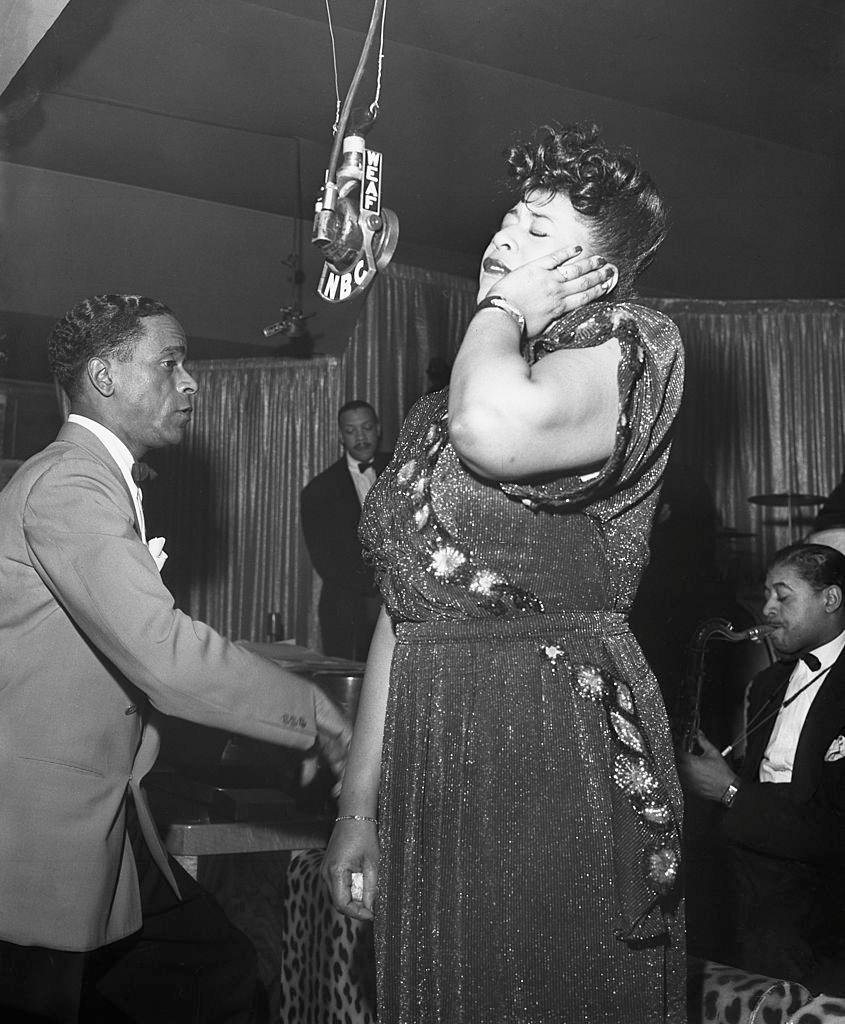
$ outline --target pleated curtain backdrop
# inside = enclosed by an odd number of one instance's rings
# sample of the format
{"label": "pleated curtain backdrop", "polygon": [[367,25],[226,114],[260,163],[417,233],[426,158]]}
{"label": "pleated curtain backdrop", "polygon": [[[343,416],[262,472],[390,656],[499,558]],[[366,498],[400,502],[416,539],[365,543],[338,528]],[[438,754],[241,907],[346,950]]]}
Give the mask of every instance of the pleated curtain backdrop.
{"label": "pleated curtain backdrop", "polygon": [[195,361],[190,367],[200,386],[193,421],[181,446],[150,454],[149,461],[160,473],[144,493],[148,524],[164,536],[170,556],[162,574],[180,607],[234,639],[265,640],[267,614],[273,610],[282,613],[282,634],[314,647],[319,641],[316,622],[317,581],[304,544],[299,517],[299,495],[308,480],[338,457],[336,414],[343,390],[339,358],[317,357],[311,360],[263,359]]}
{"label": "pleated curtain backdrop", "polygon": [[819,505],[797,504],[793,509],[791,526],[788,507],[751,504],[751,496],[789,493],[827,495],[845,472],[845,431],[842,424],[845,405],[845,300],[728,301],[648,300],[678,323],[685,346],[687,366],[685,396],[680,413],[673,457],[698,470],[713,494],[723,528],[736,533],[722,533],[723,544],[734,544],[734,561],[750,582],[755,582],[769,557],[780,547],[807,534]]}
{"label": "pleated curtain backdrop", "polygon": [[368,399],[378,410],[383,432],[382,447],[391,448],[406,414],[427,387],[426,368],[432,358],[440,358],[451,364],[476,305],[477,284],[470,280],[417,268],[392,265],[379,277],[357,323],[343,358],[347,395]]}
{"label": "pleated curtain backdrop", "polygon": [[[475,282],[410,267],[392,266],[378,277],[343,355],[305,360],[281,359],[198,361],[191,365],[202,387],[194,421],[182,446],[150,457],[160,471],[158,517],[171,557],[164,572],[180,606],[234,638],[263,639],[267,612],[281,611],[284,634],[310,646],[319,646],[316,610],[319,582],[311,569],[299,522],[299,493],[306,482],[340,456],[335,416],[341,403],[356,396],[371,401],[381,413],[384,447],[391,447],[406,412],[427,386],[425,370],[431,356],[452,360],[475,304]],[[748,502],[751,495],[792,491],[828,494],[845,468],[842,410],[845,399],[845,301],[722,302],[647,299],[678,322],[687,352],[687,386],[673,456],[701,475],[713,495],[721,524],[739,534],[736,567],[752,583],[772,550],[805,532],[816,507],[797,507],[790,535],[785,508],[761,508]]]}

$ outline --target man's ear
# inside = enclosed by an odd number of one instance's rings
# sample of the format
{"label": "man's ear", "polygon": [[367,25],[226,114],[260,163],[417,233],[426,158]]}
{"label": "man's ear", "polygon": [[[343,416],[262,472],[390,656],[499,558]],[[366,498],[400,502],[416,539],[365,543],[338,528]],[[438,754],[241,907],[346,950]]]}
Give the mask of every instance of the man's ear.
{"label": "man's ear", "polygon": [[88,360],[87,367],[88,376],[93,386],[99,393],[105,397],[110,397],[114,391],[114,382],[112,376],[111,367],[109,362],[100,357],[93,357]]}
{"label": "man's ear", "polygon": [[825,611],[829,613],[834,613],[840,610],[843,604],[843,592],[842,588],[835,584],[833,584],[825,588],[824,597]]}

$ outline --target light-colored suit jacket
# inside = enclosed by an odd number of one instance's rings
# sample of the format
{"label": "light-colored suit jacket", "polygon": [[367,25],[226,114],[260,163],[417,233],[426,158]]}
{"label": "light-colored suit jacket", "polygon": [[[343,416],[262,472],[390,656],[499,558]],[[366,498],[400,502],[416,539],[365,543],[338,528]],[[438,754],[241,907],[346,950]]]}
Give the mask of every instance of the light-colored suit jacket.
{"label": "light-colored suit jacket", "polygon": [[134,797],[143,834],[158,864],[176,887],[139,782],[155,762],[159,744],[154,710],[303,750],[316,738],[314,692],[310,684],[242,648],[177,610],[137,529],[133,503],[120,471],[97,437],[79,424],[65,424],[56,441],[23,465],[0,495],[0,938],[14,943],[70,950],[92,949],[124,937],[141,926],[141,913],[136,868],[125,830],[126,792]]}

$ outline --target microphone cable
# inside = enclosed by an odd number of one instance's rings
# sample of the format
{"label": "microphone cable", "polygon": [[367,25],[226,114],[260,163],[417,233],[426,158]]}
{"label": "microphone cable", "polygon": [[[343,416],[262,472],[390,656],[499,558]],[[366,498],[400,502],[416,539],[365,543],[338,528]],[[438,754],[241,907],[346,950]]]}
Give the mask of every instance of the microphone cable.
{"label": "microphone cable", "polygon": [[372,48],[380,17],[380,45],[377,66],[377,77],[375,95],[368,109],[367,124],[353,127],[358,134],[362,134],[372,126],[378,114],[381,89],[384,48],[384,34],[386,15],[386,0],[375,0],[370,22],[358,63],[344,101],[341,108],[335,36],[331,17],[330,0],[325,0],[331,42],[336,102],[336,113],[332,131],[334,139],[327,170],[327,181],[333,182],[337,169],[341,148],[346,131],[354,99],[364,73]]}

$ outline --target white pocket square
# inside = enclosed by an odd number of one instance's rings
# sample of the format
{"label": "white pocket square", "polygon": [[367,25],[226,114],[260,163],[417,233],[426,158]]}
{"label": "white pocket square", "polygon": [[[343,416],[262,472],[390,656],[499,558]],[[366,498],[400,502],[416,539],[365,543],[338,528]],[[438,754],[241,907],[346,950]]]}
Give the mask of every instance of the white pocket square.
{"label": "white pocket square", "polygon": [[845,757],[845,736],[839,735],[833,740],[826,753],[824,759],[825,762],[833,762],[841,759]]}
{"label": "white pocket square", "polygon": [[158,571],[161,572],[162,568],[168,557],[167,553],[164,550],[165,538],[161,537],[152,538],[147,541],[147,546],[155,562]]}

